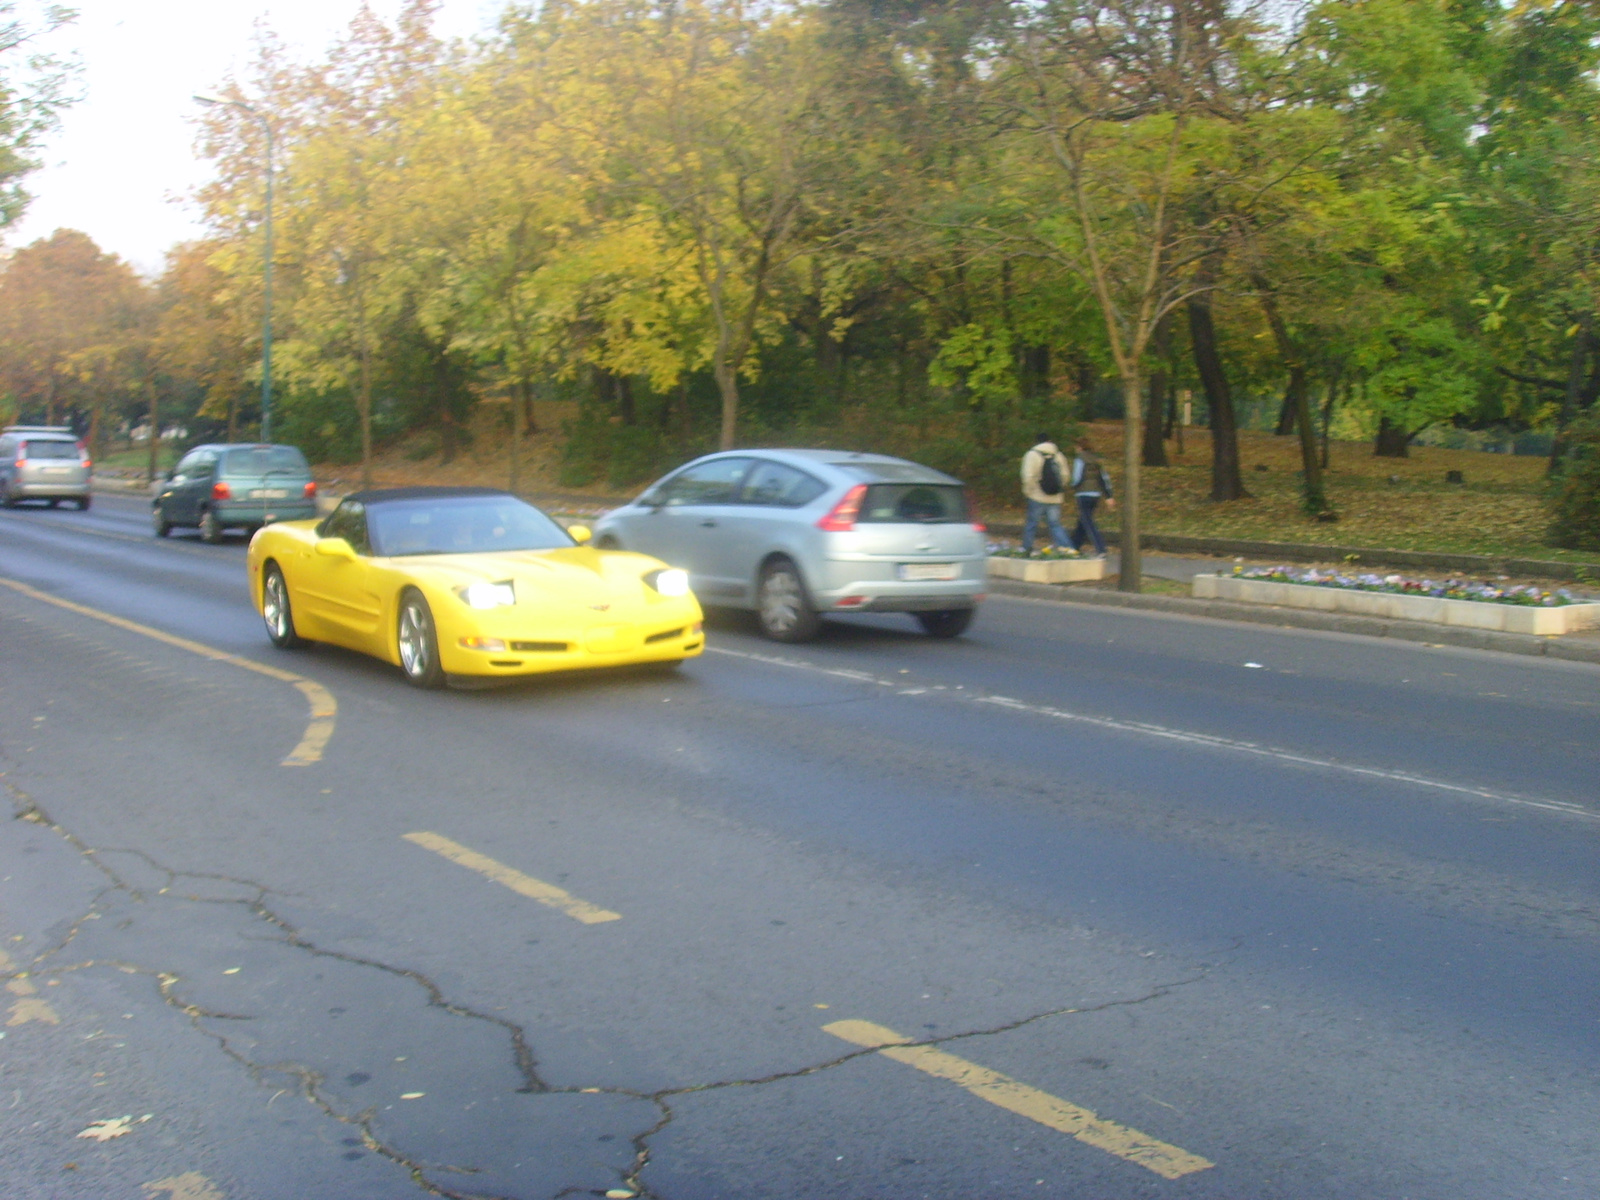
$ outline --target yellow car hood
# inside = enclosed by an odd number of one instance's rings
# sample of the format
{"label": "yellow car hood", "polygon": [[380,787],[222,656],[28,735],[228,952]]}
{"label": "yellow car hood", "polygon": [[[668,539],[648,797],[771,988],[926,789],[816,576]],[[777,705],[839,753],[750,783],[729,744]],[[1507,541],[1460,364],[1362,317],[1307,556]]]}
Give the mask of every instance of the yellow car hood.
{"label": "yellow car hood", "polygon": [[453,589],[479,581],[514,581],[518,608],[530,605],[594,609],[602,605],[640,603],[656,596],[642,577],[665,566],[649,556],[581,547],[539,551],[433,555],[389,559],[392,566],[420,578],[427,577],[436,585]]}

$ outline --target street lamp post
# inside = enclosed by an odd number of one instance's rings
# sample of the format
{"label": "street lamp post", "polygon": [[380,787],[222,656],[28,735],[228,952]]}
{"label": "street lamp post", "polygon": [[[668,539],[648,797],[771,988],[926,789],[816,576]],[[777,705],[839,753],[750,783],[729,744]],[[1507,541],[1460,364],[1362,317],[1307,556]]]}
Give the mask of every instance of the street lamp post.
{"label": "street lamp post", "polygon": [[272,334],[273,214],[273,134],[271,124],[261,112],[243,101],[196,95],[194,100],[208,106],[227,106],[237,108],[259,122],[265,137],[266,152],[265,175],[264,258],[264,293],[261,438],[263,442],[271,442],[272,383]]}

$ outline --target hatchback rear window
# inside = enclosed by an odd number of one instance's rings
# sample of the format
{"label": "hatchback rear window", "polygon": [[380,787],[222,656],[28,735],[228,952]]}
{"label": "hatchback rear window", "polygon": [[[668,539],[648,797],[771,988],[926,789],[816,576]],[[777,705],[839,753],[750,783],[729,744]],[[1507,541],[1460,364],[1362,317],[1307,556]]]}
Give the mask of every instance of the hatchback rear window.
{"label": "hatchback rear window", "polygon": [[262,476],[270,473],[281,474],[309,474],[309,467],[303,455],[298,449],[288,446],[270,446],[231,450],[226,453],[222,473],[233,476]]}
{"label": "hatchback rear window", "polygon": [[904,484],[876,484],[868,487],[857,519],[858,523],[964,523],[970,520],[964,488],[953,485]]}
{"label": "hatchback rear window", "polygon": [[947,475],[917,464],[903,462],[847,461],[839,461],[829,464],[867,483],[884,483],[895,482],[932,484],[957,482]]}
{"label": "hatchback rear window", "polygon": [[76,442],[61,440],[27,441],[26,446],[25,457],[31,460],[48,459],[65,459],[78,460],[80,456]]}

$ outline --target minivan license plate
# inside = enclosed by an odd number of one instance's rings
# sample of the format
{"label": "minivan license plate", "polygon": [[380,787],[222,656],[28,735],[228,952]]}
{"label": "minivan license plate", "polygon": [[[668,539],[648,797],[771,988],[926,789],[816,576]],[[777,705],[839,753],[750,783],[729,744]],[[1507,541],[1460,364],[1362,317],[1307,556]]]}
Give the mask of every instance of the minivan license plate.
{"label": "minivan license plate", "polygon": [[283,489],[255,489],[250,492],[251,498],[274,499],[279,499],[286,498],[288,493]]}
{"label": "minivan license plate", "polygon": [[960,564],[950,563],[916,563],[914,564],[900,564],[899,569],[899,578],[903,581],[914,581],[953,580],[960,577]]}

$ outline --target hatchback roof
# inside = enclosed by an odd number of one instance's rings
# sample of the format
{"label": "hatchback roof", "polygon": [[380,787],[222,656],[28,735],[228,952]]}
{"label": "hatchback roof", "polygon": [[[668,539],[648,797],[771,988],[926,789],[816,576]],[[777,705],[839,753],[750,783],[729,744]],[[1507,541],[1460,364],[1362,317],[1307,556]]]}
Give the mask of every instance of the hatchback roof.
{"label": "hatchback roof", "polygon": [[958,485],[960,481],[936,469],[902,458],[881,454],[844,450],[812,449],[779,449],[747,451],[753,453],[787,457],[807,465],[822,465],[836,469],[847,477],[867,482],[926,483]]}
{"label": "hatchback roof", "polygon": [[70,426],[64,426],[13,425],[5,428],[1,433],[10,434],[40,435],[75,440],[78,436]]}

